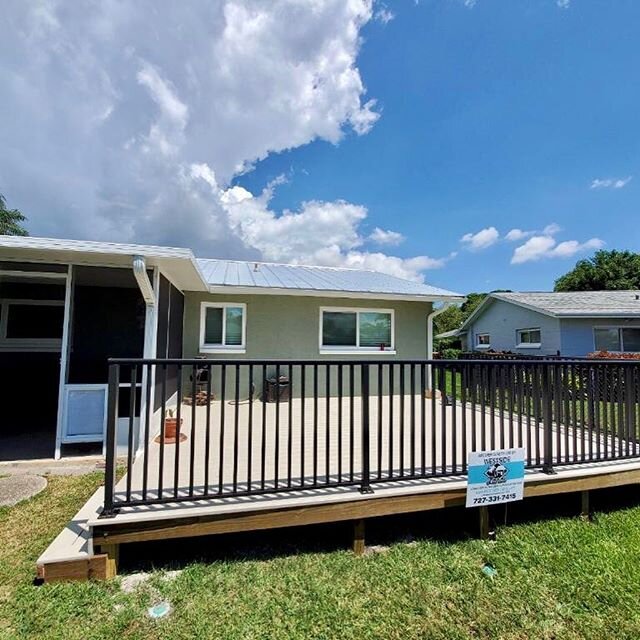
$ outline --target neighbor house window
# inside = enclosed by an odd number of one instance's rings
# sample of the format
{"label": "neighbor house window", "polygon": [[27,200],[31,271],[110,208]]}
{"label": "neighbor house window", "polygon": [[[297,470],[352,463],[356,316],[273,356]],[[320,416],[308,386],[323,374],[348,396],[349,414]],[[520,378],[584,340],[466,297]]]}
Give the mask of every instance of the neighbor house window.
{"label": "neighbor house window", "polygon": [[394,351],[394,315],[392,310],[372,309],[358,309],[322,308],[320,312],[320,351],[334,353],[338,352],[349,353],[355,351],[381,351],[389,353]]}
{"label": "neighbor house window", "polygon": [[486,333],[482,333],[480,334],[476,334],[476,346],[480,348],[486,348],[490,347],[490,334]]}
{"label": "neighbor house window", "polygon": [[640,327],[627,327],[623,328],[619,327],[600,327],[594,329],[595,350],[600,351],[625,352],[640,352]]}
{"label": "neighbor house window", "polygon": [[533,328],[531,329],[523,329],[517,330],[517,338],[516,342],[518,347],[525,347],[536,348],[541,346],[541,330],[538,328]]}
{"label": "neighbor house window", "polygon": [[246,345],[246,305],[235,303],[202,303],[201,310],[200,341],[200,351],[213,353],[218,352],[244,352]]}

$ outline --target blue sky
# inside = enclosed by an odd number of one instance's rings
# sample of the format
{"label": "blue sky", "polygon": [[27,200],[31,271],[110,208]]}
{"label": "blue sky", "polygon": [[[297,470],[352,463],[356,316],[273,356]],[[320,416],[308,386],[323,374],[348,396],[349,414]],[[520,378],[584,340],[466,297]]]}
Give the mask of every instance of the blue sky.
{"label": "blue sky", "polygon": [[[350,135],[337,146],[321,141],[270,157],[237,181],[252,190],[279,174],[291,172],[289,182],[277,188],[273,208],[296,208],[303,199],[343,199],[367,206],[369,226],[395,229],[407,238],[395,251],[404,257],[422,253],[437,257],[459,252],[443,268],[427,272],[427,280],[462,291],[493,288],[546,289],[588,251],[564,258],[549,258],[513,265],[509,263],[517,243],[502,240],[482,251],[464,250],[458,239],[493,225],[503,234],[513,228],[539,230],[553,223],[563,227],[556,240],[602,239],[608,248],[640,249],[637,228],[640,180],[637,175],[639,151],[640,49],[637,27],[640,22],[640,2],[575,0],[563,9],[553,0],[478,0],[471,8],[458,1],[423,1],[416,5],[405,1],[387,5],[396,17],[385,25],[372,20],[363,31],[364,43],[357,63],[369,94],[377,99],[381,116],[367,136]],[[594,179],[628,178],[633,177],[623,188],[590,188]]]}
{"label": "blue sky", "polygon": [[635,0],[343,0],[256,0],[126,1],[8,0],[3,10],[0,61],[3,98],[0,102],[0,193],[27,214],[32,235],[186,246],[204,256],[374,269],[460,291],[551,289],[554,279],[600,247],[640,250],[636,224],[640,194],[638,108],[640,101],[640,3]]}

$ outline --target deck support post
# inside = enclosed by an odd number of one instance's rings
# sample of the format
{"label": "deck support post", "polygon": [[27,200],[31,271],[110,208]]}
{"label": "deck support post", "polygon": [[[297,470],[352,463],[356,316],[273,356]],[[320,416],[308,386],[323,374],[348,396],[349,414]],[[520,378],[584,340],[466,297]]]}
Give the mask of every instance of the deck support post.
{"label": "deck support post", "polygon": [[120,544],[101,544],[100,549],[101,553],[106,554],[106,574],[105,576],[107,579],[116,577],[117,573],[117,568],[119,560],[119,556]]}
{"label": "deck support post", "polygon": [[490,536],[490,525],[489,510],[488,506],[482,506],[478,508],[479,518],[479,531],[481,540],[489,540]]}
{"label": "deck support post", "polygon": [[580,492],[581,498],[581,518],[586,521],[591,521],[590,498],[590,490],[585,490]]}
{"label": "deck support post", "polygon": [[365,519],[359,519],[353,521],[353,551],[356,556],[360,556],[364,554],[365,548]]}

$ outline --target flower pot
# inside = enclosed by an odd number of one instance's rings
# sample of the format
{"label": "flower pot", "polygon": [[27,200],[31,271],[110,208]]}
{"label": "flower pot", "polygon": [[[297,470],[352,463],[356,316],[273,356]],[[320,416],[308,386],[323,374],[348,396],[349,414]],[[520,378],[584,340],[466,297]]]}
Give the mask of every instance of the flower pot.
{"label": "flower pot", "polygon": [[[165,417],[164,424],[164,444],[175,444],[179,436],[181,442],[187,439],[186,435],[180,432],[178,428],[178,420],[174,417]],[[155,439],[156,444],[162,442],[162,438],[159,434]],[[183,422],[182,418],[180,420],[180,426]]]}

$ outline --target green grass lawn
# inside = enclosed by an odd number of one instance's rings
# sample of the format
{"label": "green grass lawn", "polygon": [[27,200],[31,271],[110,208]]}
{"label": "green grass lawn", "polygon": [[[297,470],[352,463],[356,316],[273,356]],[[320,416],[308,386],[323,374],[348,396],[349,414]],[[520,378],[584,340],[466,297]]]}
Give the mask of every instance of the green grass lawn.
{"label": "green grass lawn", "polygon": [[[178,576],[168,580],[162,570],[154,573],[149,582],[132,593],[122,592],[119,579],[108,582],[56,584],[32,587],[35,559],[101,480],[99,473],[86,476],[51,478],[47,490],[30,501],[0,511],[0,638],[179,638],[352,639],[474,638],[509,639],[640,638],[640,508],[634,507],[598,514],[594,524],[568,517],[501,527],[496,544],[465,538],[452,541],[420,539],[412,543],[392,542],[387,551],[357,558],[339,545],[327,551],[289,548],[287,553],[269,553],[268,544],[258,535],[257,553],[238,553],[208,562],[187,561]],[[167,618],[155,622],[146,617],[146,609],[160,598],[169,600],[174,610]],[[482,575],[481,566],[487,560],[499,571],[493,580]],[[289,538],[303,537],[305,530],[299,529]],[[182,554],[192,543],[181,543]],[[215,537],[206,544],[217,546]]]}

